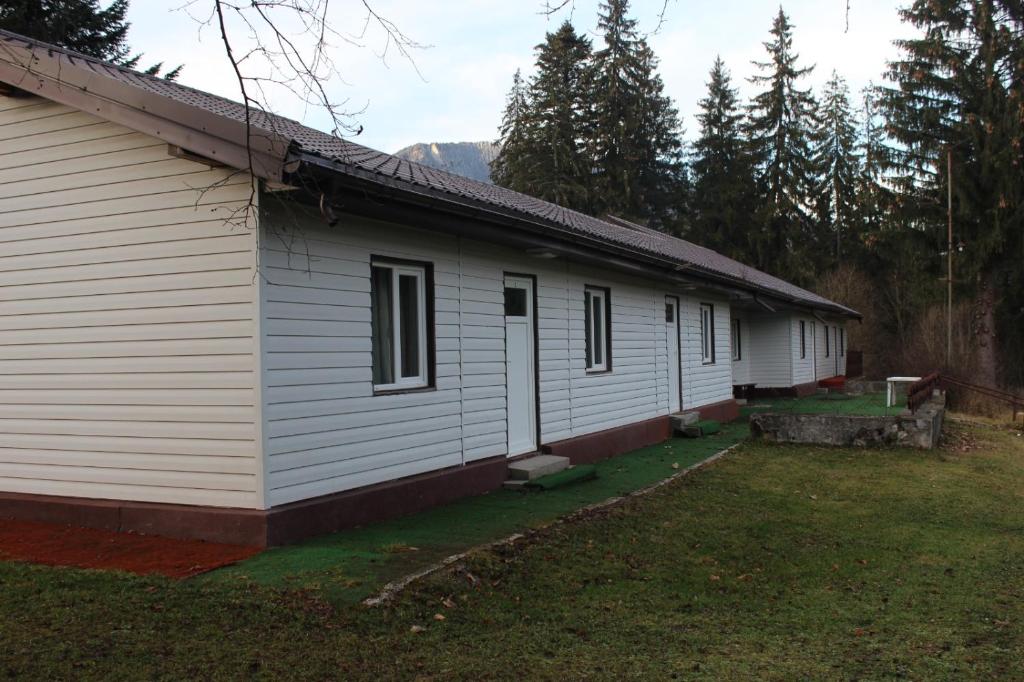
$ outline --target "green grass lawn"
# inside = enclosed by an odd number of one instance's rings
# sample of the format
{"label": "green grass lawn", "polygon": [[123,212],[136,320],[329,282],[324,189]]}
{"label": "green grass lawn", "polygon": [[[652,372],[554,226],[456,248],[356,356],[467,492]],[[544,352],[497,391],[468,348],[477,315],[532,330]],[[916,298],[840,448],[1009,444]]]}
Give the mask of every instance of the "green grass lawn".
{"label": "green grass lawn", "polygon": [[904,397],[893,407],[886,407],[884,393],[867,393],[860,395],[851,395],[839,393],[829,393],[827,394],[816,394],[800,398],[762,398],[750,400],[748,404],[741,408],[741,414],[747,416],[756,412],[785,412],[801,414],[837,414],[874,416],[897,415],[906,409],[906,402]]}
{"label": "green grass lawn", "polygon": [[744,439],[749,434],[746,423],[724,424],[721,433],[698,439],[677,438],[596,464],[596,479],[542,492],[500,491],[466,499],[405,518],[316,538],[296,545],[269,550],[237,565],[202,576],[197,580],[215,583],[254,582],[269,586],[314,589],[334,605],[353,604],[378,591],[385,583],[418,570],[463,550],[547,523],[584,506],[628,493],[663,479]]}
{"label": "green grass lawn", "polygon": [[[720,461],[646,496],[584,521],[552,527],[519,547],[475,556],[458,571],[433,576],[382,609],[367,609],[330,598],[331,571],[321,568],[315,581],[258,580],[255,568],[214,579],[178,581],[0,562],[0,676],[29,679],[239,679],[689,679],[1024,678],[1024,437],[1005,429],[953,426],[942,451],[862,450],[745,444]],[[456,534],[462,520],[448,518]]]}

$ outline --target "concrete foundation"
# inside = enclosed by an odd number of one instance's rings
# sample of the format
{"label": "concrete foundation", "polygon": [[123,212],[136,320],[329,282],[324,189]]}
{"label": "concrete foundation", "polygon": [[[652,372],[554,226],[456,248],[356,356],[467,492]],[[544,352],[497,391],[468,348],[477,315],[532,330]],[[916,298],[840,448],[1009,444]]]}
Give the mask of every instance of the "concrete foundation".
{"label": "concrete foundation", "polygon": [[772,442],[816,444],[847,446],[891,445],[927,449],[936,447],[939,440],[945,408],[945,396],[940,394],[924,405],[914,414],[907,413],[896,416],[868,416],[854,415],[767,413],[751,415],[750,426],[752,437]]}

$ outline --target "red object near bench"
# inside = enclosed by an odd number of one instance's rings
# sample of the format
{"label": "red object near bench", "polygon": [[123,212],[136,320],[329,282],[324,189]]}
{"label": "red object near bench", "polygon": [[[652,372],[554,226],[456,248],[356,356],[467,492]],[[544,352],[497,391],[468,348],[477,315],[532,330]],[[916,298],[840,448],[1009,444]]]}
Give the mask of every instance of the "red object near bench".
{"label": "red object near bench", "polygon": [[846,377],[841,375],[833,377],[823,379],[818,382],[818,386],[832,390],[841,390],[845,389]]}

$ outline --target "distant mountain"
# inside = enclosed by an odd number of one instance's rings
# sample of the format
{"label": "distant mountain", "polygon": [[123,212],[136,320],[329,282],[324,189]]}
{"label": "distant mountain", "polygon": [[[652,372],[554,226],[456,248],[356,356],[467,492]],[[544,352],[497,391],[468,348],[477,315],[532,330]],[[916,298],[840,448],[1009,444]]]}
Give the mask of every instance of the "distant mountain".
{"label": "distant mountain", "polygon": [[458,142],[456,143],[418,143],[402,149],[394,154],[398,157],[474,179],[490,183],[490,163],[496,157],[499,147],[491,142]]}

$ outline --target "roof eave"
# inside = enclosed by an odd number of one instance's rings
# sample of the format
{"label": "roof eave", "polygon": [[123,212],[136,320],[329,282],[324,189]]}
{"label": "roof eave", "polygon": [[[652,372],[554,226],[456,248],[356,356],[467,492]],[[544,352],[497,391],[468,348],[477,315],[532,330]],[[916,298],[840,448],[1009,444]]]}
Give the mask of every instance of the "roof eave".
{"label": "roof eave", "polygon": [[105,76],[95,70],[91,62],[60,53],[54,53],[30,43],[7,40],[0,51],[0,81],[28,93],[96,115],[104,119],[152,136],[192,152],[221,162],[231,167],[253,172],[257,177],[279,181],[283,174],[282,166],[291,142],[285,137],[214,113]]}
{"label": "roof eave", "polygon": [[[742,279],[707,270],[697,265],[613,244],[569,230],[558,223],[497,206],[489,203],[455,195],[366,170],[341,160],[329,159],[314,153],[299,151],[294,156],[303,163],[335,172],[339,178],[360,181],[376,186],[381,194],[392,197],[410,196],[436,210],[442,203],[446,209],[469,215],[474,218],[545,234],[554,233],[565,240],[577,244],[585,244],[594,250],[609,253],[658,268],[660,276],[677,273],[675,279],[688,280],[765,296],[779,301],[792,303],[846,317],[859,318],[859,314],[838,304],[825,305],[809,301],[791,298],[779,292]],[[689,277],[678,276],[681,266]]]}

